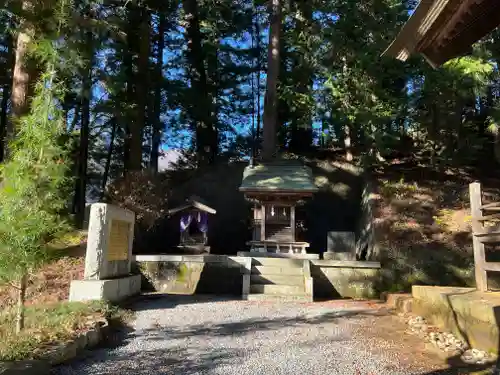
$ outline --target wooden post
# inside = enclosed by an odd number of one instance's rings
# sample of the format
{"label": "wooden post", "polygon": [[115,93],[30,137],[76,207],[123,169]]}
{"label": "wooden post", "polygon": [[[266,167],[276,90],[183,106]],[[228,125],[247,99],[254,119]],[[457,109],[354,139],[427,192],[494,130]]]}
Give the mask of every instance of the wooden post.
{"label": "wooden post", "polygon": [[295,207],[293,204],[290,208],[290,219],[291,231],[292,241],[296,242],[296,228],[295,211]]}
{"label": "wooden post", "polygon": [[266,222],[266,205],[262,203],[261,208],[262,215],[261,220],[261,236],[260,240],[265,242],[266,236],[265,226]]}
{"label": "wooden post", "polygon": [[483,223],[475,219],[482,216],[482,212],[481,208],[482,204],[482,200],[481,183],[475,182],[469,185],[471,212],[472,218],[473,246],[475,269],[476,289],[482,292],[487,291],[487,274],[485,270],[485,245],[479,241],[479,240],[474,234],[483,232]]}

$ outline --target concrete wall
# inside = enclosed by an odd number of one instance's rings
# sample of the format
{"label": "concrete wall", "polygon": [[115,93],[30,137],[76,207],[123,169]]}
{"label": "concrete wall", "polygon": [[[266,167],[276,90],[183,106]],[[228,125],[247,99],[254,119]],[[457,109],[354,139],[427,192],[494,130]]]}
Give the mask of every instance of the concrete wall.
{"label": "concrete wall", "polygon": [[[203,255],[199,256],[189,255],[141,255],[136,257],[136,264],[143,276],[143,290],[146,290],[177,294],[223,294],[241,296],[243,285],[243,275],[249,268],[248,263],[251,258],[245,257],[233,257],[221,255]],[[313,280],[313,292],[315,298],[372,298],[377,297],[375,289],[381,265],[377,262],[340,261],[324,260],[310,260],[311,275]]]}
{"label": "concrete wall", "polygon": [[314,284],[314,297],[319,298],[331,299],[338,298],[374,298],[378,297],[375,287],[378,281],[380,270],[380,264],[376,262],[344,261],[320,260],[311,261],[311,272]]}
{"label": "concrete wall", "polygon": [[245,271],[245,258],[239,257],[231,257],[220,255],[203,255],[197,256],[181,255],[137,255],[136,260],[136,266],[143,276],[142,289],[146,290],[177,294],[211,294],[242,295],[243,279],[242,275]]}
{"label": "concrete wall", "polygon": [[499,354],[500,338],[499,334],[500,318],[500,293],[491,292],[481,293],[472,288],[445,287],[433,286],[412,286],[412,312],[424,317],[433,324],[456,335],[467,342],[471,347],[479,349],[495,354]]}

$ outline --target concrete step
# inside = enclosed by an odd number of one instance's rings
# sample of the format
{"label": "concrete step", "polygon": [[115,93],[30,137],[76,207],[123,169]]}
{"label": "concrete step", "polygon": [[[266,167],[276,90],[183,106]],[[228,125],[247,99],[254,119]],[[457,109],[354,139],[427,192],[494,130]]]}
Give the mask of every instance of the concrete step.
{"label": "concrete step", "polygon": [[313,302],[312,296],[304,295],[299,296],[287,295],[278,295],[266,294],[257,293],[253,294],[250,294],[247,296],[247,300],[252,301],[262,301],[277,302],[281,303],[285,302],[302,303],[308,303]]}
{"label": "concrete step", "polygon": [[279,258],[254,257],[252,260],[252,265],[259,266],[268,266],[284,268],[289,268],[293,267],[298,268],[302,268],[304,260],[299,259]]}
{"label": "concrete step", "polygon": [[282,252],[278,253],[253,251],[247,252],[241,251],[236,254],[241,257],[264,258],[277,258],[286,259],[305,260],[303,259],[312,260],[320,260],[320,254],[300,253],[294,253]]}
{"label": "concrete step", "polygon": [[251,275],[251,284],[270,284],[285,285],[289,285],[304,286],[304,277],[301,275],[290,275],[268,274],[260,274],[256,275]]}
{"label": "concrete step", "polygon": [[252,266],[251,271],[251,275],[278,275],[285,276],[283,275],[299,276],[303,275],[303,271],[302,267],[285,267],[263,266]]}
{"label": "concrete step", "polygon": [[305,290],[305,285],[286,285],[264,284],[250,284],[250,293],[258,293],[276,295],[298,295],[296,296],[306,295]]}

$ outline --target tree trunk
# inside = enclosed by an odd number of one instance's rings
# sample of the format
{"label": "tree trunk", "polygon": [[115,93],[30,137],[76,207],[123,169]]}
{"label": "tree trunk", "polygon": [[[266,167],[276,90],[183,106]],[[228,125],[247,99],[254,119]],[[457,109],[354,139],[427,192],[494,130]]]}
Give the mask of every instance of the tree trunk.
{"label": "tree trunk", "polygon": [[270,24],[269,35],[268,58],[268,63],[266,87],[263,122],[263,159],[268,160],[272,159],[276,152],[277,112],[277,90],[280,62],[279,56],[280,46],[281,12],[281,7],[280,0],[271,0],[270,11]]}
{"label": "tree trunk", "polygon": [[290,143],[290,150],[301,153],[309,150],[313,142],[312,121],[312,106],[310,102],[303,99],[311,96],[313,81],[313,69],[310,57],[310,39],[312,32],[312,15],[313,13],[311,1],[304,0],[295,2],[297,17],[296,15],[297,23],[296,27],[299,31],[298,40],[298,50],[294,55],[294,61],[293,76],[297,77],[296,82],[296,91],[302,96],[301,100],[296,103],[295,108],[292,114],[292,131]]}
{"label": "tree trunk", "polygon": [[102,201],[104,197],[106,189],[108,179],[111,165],[113,150],[114,152],[114,145],[116,133],[117,123],[116,118],[114,118],[110,121],[112,122],[112,127],[110,139],[110,142],[104,171],[103,176],[101,188],[101,193],[100,200]]}
{"label": "tree trunk", "polygon": [[18,334],[24,329],[25,323],[25,304],[27,284],[28,278],[25,273],[21,278],[19,283],[18,290],[17,302],[16,325],[16,333]]}
{"label": "tree trunk", "polygon": [[8,124],[7,110],[8,112],[8,103],[10,94],[10,90],[11,84],[4,84],[2,91],[1,112],[0,125],[1,123],[0,134],[0,162],[4,161],[6,133]]}
{"label": "tree trunk", "polygon": [[133,81],[133,54],[130,48],[131,40],[130,32],[127,36],[127,45],[123,61],[124,71],[127,80],[126,87],[126,106],[123,112],[119,113],[120,119],[120,123],[124,130],[123,159],[123,175],[126,176],[131,169],[130,162],[130,152],[132,133],[133,123],[135,119],[133,115],[133,109],[129,108],[133,105],[135,95]]}
{"label": "tree trunk", "polygon": [[142,169],[142,157],[143,131],[146,127],[147,123],[147,111],[149,79],[150,38],[150,15],[149,11],[143,8],[142,12],[140,13],[139,38],[135,40],[134,45],[138,47],[138,55],[137,72],[132,79],[135,79],[137,108],[135,112],[136,119],[133,123],[130,141],[130,162],[129,166],[131,171],[138,171]]}
{"label": "tree trunk", "polygon": [[212,50],[205,54],[206,58],[207,72],[207,82],[209,93],[210,106],[209,104],[211,119],[214,131],[210,136],[209,144],[211,149],[214,150],[214,155],[217,155],[218,151],[218,108],[219,86],[220,79],[219,76],[219,58],[218,54],[219,50],[219,40],[218,35],[211,35],[210,40],[207,44],[211,46]]}
{"label": "tree trunk", "polygon": [[128,14],[127,41],[125,49],[124,63],[124,68],[126,79],[126,101],[127,109],[125,114],[121,118],[125,130],[124,151],[124,176],[130,172],[139,170],[141,166],[142,156],[142,141],[140,125],[138,121],[139,117],[138,112],[137,78],[134,69],[136,62],[135,58],[138,54],[139,46],[138,36],[140,23],[137,6],[129,5]]}
{"label": "tree trunk", "polygon": [[261,125],[261,73],[262,69],[261,62],[261,32],[260,27],[259,12],[257,11],[255,23],[256,46],[257,62],[257,83],[256,87],[257,93],[257,114],[256,123],[255,142],[255,146],[259,145],[260,141]]}
{"label": "tree trunk", "polygon": [[163,56],[165,39],[164,34],[166,26],[166,19],[164,14],[160,14],[159,17],[158,44],[158,50],[156,60],[156,82],[154,103],[153,126],[151,144],[150,167],[154,173],[158,173],[158,165],[159,151],[162,133],[161,112],[161,105],[163,77]]}
{"label": "tree trunk", "polygon": [[[6,141],[8,142],[13,139],[17,130],[16,122],[23,116],[29,113],[30,109],[30,101],[34,91],[34,86],[39,76],[39,72],[34,61],[30,58],[28,53],[29,46],[33,32],[33,25],[27,20],[22,20],[17,37],[11,97],[11,106],[12,120],[7,122],[6,135]],[[33,3],[29,0],[25,0],[22,5],[23,11],[30,12],[33,8]]]}
{"label": "tree trunk", "polygon": [[7,32],[5,43],[7,49],[6,53],[7,57],[7,68],[5,72],[6,81],[2,89],[1,113],[0,116],[0,163],[4,160],[6,133],[8,125],[8,109],[9,99],[11,95],[11,81],[10,83],[14,61],[14,56],[13,39],[11,34]]}
{"label": "tree trunk", "polygon": [[[255,78],[253,74],[250,74],[251,88],[252,108],[251,112],[252,118],[251,128],[252,144],[251,157],[255,159],[255,154],[256,132],[256,109],[255,96],[256,92],[255,87]],[[254,42],[252,38],[252,48],[254,48]]]}
{"label": "tree trunk", "polygon": [[[141,11],[137,6],[130,6],[129,11],[128,46],[130,55],[127,68],[128,72],[127,76],[128,82],[127,92],[128,96],[128,105],[133,107],[130,118],[125,120],[129,123],[128,146],[128,159],[127,172],[142,170],[142,156],[143,132],[147,119],[146,107],[147,107],[148,92],[147,90],[148,82],[150,46],[149,42],[150,20],[149,12],[146,10]],[[137,65],[137,72],[134,72],[134,65]],[[136,64],[134,64],[134,56],[137,56]]]}
{"label": "tree trunk", "polygon": [[192,98],[198,98],[197,103],[193,102],[191,106],[195,127],[196,149],[199,165],[211,164],[215,158],[216,150],[213,146],[213,140],[216,139],[216,131],[212,116],[211,101],[207,79],[207,74],[205,68],[205,56],[202,44],[202,36],[200,30],[200,24],[198,12],[198,5],[196,0],[182,0],[185,16],[186,38],[188,47],[187,52],[187,58],[189,63],[188,72],[191,82],[191,86]]}
{"label": "tree trunk", "polygon": [[77,228],[83,228],[85,216],[86,195],[87,181],[87,171],[89,140],[90,116],[90,106],[92,91],[92,70],[94,58],[93,39],[92,31],[87,31],[85,36],[88,50],[88,65],[83,76],[82,85],[80,137],[78,160],[78,168],[75,193],[75,219]]}

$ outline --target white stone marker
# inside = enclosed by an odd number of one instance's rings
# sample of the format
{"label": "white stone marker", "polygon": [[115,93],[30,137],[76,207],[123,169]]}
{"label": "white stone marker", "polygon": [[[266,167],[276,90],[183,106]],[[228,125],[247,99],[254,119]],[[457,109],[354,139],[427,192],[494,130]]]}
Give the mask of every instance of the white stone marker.
{"label": "white stone marker", "polygon": [[103,300],[115,302],[140,292],[141,275],[131,275],[132,251],[135,217],[133,212],[119,207],[101,203],[91,205],[85,263],[84,280],[75,280],[71,282],[70,291],[70,301]]}

